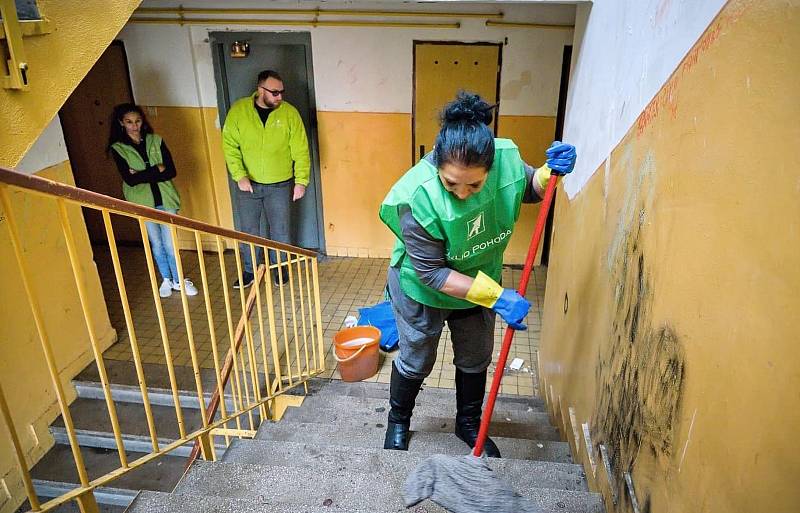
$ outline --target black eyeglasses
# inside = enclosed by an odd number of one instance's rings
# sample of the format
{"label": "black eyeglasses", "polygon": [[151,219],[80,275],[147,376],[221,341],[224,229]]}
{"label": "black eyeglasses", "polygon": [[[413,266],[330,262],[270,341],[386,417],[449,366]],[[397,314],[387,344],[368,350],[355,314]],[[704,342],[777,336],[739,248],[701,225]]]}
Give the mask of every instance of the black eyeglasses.
{"label": "black eyeglasses", "polygon": [[281,96],[285,93],[285,89],[279,90],[274,90],[268,89],[262,86],[259,86],[260,89],[263,89],[268,92],[274,97]]}

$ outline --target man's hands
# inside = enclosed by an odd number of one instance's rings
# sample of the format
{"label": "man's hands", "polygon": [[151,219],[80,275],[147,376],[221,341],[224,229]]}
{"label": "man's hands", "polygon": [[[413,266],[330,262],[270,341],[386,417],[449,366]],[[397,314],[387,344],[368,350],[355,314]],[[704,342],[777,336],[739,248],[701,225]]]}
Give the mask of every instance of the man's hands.
{"label": "man's hands", "polygon": [[253,189],[250,180],[247,176],[245,176],[237,181],[237,185],[240,191],[253,193]]}
{"label": "man's hands", "polygon": [[301,199],[305,194],[306,190],[306,186],[298,184],[297,183],[294,187],[292,201],[297,201]]}
{"label": "man's hands", "polygon": [[[237,181],[237,185],[240,191],[245,192],[253,193],[253,189],[252,184],[249,178],[245,176]],[[298,184],[296,183],[293,189],[292,201],[297,201],[304,197],[306,190],[306,186]]]}

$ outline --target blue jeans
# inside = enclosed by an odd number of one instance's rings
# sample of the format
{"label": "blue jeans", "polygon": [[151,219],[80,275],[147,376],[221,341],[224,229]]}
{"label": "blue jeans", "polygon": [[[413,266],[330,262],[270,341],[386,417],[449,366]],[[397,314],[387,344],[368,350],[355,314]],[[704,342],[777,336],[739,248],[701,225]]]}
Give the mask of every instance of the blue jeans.
{"label": "blue jeans", "polygon": [[[174,249],[169,226],[160,223],[152,222],[145,223],[154,260],[163,279],[170,279],[177,284],[179,280]],[[159,205],[156,209],[173,214],[177,213],[177,209],[168,209]]]}
{"label": "blue jeans", "polygon": [[[260,232],[260,221],[262,212],[266,213],[267,227],[264,236],[272,240],[289,244],[291,231],[290,218],[294,180],[290,179],[286,181],[272,184],[263,184],[252,182],[253,193],[243,192],[237,188],[237,196],[240,225],[240,230],[246,233],[258,236],[262,236]],[[253,266],[249,244],[240,244],[241,256],[245,272],[253,273]],[[256,248],[256,257],[259,264],[264,261],[263,252],[260,248]],[[269,251],[269,259],[272,264],[277,263],[275,251]]]}

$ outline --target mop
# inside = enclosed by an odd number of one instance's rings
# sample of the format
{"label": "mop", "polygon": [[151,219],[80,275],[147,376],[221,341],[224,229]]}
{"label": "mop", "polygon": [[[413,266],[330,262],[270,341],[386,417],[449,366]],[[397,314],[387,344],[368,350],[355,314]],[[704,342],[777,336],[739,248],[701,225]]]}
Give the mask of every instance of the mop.
{"label": "mop", "polygon": [[[404,486],[405,505],[409,508],[428,498],[453,513],[484,513],[488,511],[495,513],[541,513],[541,508],[514,491],[496,475],[489,465],[483,450],[496,401],[515,330],[507,326],[486,406],[482,418],[478,436],[472,452],[466,456],[455,457],[443,455],[436,455],[426,459],[408,476]],[[552,173],[541,204],[533,236],[528,251],[518,291],[521,295],[525,295],[534,261],[558,180],[558,175]]]}

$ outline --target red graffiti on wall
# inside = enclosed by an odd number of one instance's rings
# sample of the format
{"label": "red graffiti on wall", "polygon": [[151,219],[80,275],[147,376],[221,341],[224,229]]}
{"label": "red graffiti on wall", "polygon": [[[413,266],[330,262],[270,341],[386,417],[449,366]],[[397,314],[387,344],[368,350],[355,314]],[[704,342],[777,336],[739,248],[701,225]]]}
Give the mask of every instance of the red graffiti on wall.
{"label": "red graffiti on wall", "polygon": [[724,10],[689,51],[668,81],[645,108],[636,121],[637,137],[641,135],[650,125],[656,119],[665,111],[669,112],[673,120],[677,116],[678,104],[677,102],[680,82],[698,63],[706,52],[718,42],[724,31],[729,26],[737,22],[750,6],[750,2],[742,2],[734,8]]}

